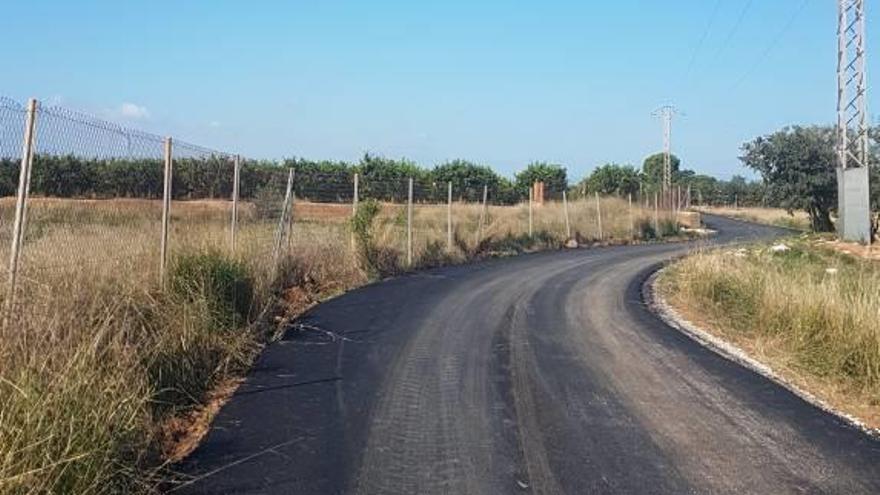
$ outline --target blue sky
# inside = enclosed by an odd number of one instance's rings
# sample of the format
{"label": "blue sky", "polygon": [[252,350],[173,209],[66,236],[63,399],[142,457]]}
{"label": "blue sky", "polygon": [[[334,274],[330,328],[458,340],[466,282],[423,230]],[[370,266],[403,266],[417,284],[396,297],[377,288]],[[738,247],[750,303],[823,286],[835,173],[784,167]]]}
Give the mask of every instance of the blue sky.
{"label": "blue sky", "polygon": [[[836,2],[829,0],[649,0],[515,2],[511,1],[186,1],[28,1],[7,2],[4,7],[3,94],[21,100],[31,96],[93,113],[143,129],[259,158],[298,156],[355,161],[365,150],[391,157],[406,157],[427,165],[459,157],[491,165],[508,176],[534,159],[565,164],[575,179],[604,162],[639,163],[662,146],[661,123],[650,113],[663,103],[673,103],[686,114],[674,123],[673,148],[687,167],[724,178],[743,171],[737,160],[740,143],[792,123],[831,123],[835,120]],[[874,3],[867,4],[869,83],[880,59]]]}

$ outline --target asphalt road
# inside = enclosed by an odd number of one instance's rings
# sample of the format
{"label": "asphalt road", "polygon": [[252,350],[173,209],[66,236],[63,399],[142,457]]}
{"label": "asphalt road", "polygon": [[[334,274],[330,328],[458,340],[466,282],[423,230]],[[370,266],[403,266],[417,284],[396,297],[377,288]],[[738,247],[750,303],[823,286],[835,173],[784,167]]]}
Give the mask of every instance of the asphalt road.
{"label": "asphalt road", "polygon": [[[594,493],[880,493],[880,443],[807,403],[780,386],[705,349],[661,322],[643,304],[640,286],[659,263],[690,250],[694,245],[663,244],[543,253],[424,272],[367,286],[316,307],[302,321],[314,329],[293,333],[267,349],[240,390],[222,410],[205,442],[179,469],[195,481],[177,491],[185,493],[517,494]],[[717,242],[770,237],[778,230],[714,218],[709,222],[721,231]]]}

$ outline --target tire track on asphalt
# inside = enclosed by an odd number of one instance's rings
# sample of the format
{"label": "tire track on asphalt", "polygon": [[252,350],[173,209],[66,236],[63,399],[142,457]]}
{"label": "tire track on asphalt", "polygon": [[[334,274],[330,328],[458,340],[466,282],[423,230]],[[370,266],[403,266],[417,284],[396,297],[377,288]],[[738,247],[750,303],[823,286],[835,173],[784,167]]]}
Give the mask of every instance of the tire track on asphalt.
{"label": "tire track on asphalt", "polygon": [[[486,493],[880,493],[880,443],[814,407],[769,380],[711,352],[664,324],[643,306],[640,286],[657,263],[688,251],[693,245],[666,244],[543,253],[429,271],[363,287],[312,309],[303,321],[357,340],[321,346],[306,345],[295,332],[267,348],[244,385],[220,413],[203,445],[179,469],[192,477],[209,474],[179,493]],[[720,231],[718,243],[776,236],[779,230],[740,222],[711,218]]]}
{"label": "tire track on asphalt", "polygon": [[[366,454],[358,476],[358,493],[492,493],[515,486],[513,462],[507,459],[500,463],[494,462],[495,453],[507,450],[494,444],[489,393],[490,366],[493,362],[492,329],[502,319],[511,299],[523,297],[559,272],[595,262],[591,259],[577,259],[551,270],[540,267],[485,280],[478,280],[438,303],[427,320],[435,323],[422,326],[397,358],[398,363],[386,379],[368,436]],[[515,284],[525,277],[528,282]]]}

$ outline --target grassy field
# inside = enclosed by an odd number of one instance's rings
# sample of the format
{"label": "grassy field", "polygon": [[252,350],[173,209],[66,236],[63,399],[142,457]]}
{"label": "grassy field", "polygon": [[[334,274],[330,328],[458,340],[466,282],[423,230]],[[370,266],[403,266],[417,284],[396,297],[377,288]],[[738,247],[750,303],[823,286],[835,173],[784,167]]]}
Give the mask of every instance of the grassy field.
{"label": "grassy field", "polygon": [[[292,315],[319,299],[366,283],[373,275],[363,268],[349,225],[351,205],[296,204],[291,240],[284,245],[280,267],[277,271],[271,256],[277,217],[254,204],[242,204],[237,249],[230,250],[230,202],[173,202],[170,238],[170,265],[167,287],[159,287],[160,202],[144,200],[64,200],[35,198],[30,205],[17,302],[0,337],[0,493],[150,493],[167,477],[162,465],[179,451],[180,419],[203,404],[209,392],[243,374],[260,348],[277,328],[277,316]],[[455,241],[450,251],[446,249],[446,206],[418,204],[414,209],[414,267],[465,261],[474,257],[561,246],[567,237],[562,205],[551,203],[534,209],[534,241],[527,238],[528,208],[524,206],[490,206],[479,229],[481,209],[477,204],[453,206]],[[626,242],[632,238],[628,205],[618,198],[602,199],[602,236],[594,201],[568,205],[572,235],[584,242]],[[386,276],[406,269],[406,209],[399,205],[384,204],[371,226],[372,240],[386,254]],[[0,258],[8,260],[13,204],[7,199],[0,201]],[[634,209],[635,239],[654,239],[652,212]],[[675,234],[675,227],[662,215],[660,221],[662,233]]]}
{"label": "grassy field", "polygon": [[660,280],[660,292],[684,316],[720,337],[736,345],[787,379],[839,409],[860,418],[871,427],[880,427],[880,265],[819,247],[805,239],[789,239],[784,242],[792,249],[775,253],[766,245],[707,251],[689,257],[672,265]]}
{"label": "grassy field", "polygon": [[708,213],[759,223],[805,231],[810,230],[810,220],[808,215],[802,211],[795,211],[790,215],[786,210],[779,208],[745,207],[736,208],[728,207],[719,207],[703,206],[696,209]]}

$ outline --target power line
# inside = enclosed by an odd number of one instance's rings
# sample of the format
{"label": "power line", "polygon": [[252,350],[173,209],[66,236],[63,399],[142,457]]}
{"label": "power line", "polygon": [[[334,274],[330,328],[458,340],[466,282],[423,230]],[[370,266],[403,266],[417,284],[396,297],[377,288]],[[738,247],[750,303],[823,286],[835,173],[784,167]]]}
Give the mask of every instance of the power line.
{"label": "power line", "polygon": [[698,55],[713,25],[721,3],[721,0],[716,0],[708,23],[693,52],[684,77],[686,81],[689,76],[695,63]]}
{"label": "power line", "polygon": [[737,89],[758,67],[775,47],[778,43],[794,24],[798,17],[803,11],[810,0],[803,0],[798,8],[789,19],[787,23],[783,27],[776,35],[746,72],[739,78],[731,88],[731,90]]}
{"label": "power line", "polygon": [[719,48],[716,52],[713,58],[717,60],[731,42],[734,36],[738,31],[741,25],[754,2],[754,0],[748,0],[745,4],[732,28],[729,32]]}

